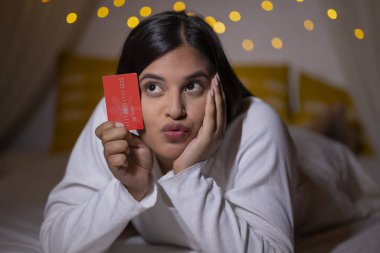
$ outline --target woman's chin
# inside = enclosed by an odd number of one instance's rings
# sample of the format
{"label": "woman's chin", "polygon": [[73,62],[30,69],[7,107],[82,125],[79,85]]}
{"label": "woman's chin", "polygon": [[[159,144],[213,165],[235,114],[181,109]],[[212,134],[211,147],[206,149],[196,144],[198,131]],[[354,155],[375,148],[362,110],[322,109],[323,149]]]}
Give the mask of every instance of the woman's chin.
{"label": "woman's chin", "polygon": [[175,160],[176,159],[182,154],[186,147],[186,145],[169,145],[166,147],[161,149],[159,153],[159,155],[167,159],[171,159]]}

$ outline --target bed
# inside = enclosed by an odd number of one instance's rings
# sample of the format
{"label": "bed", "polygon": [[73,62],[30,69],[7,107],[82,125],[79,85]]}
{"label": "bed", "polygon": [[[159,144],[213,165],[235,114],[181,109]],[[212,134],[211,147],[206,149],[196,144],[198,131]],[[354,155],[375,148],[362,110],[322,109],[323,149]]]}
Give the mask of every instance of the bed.
{"label": "bed", "polygon": [[[335,87],[328,82],[303,73],[299,77],[298,90],[295,94],[289,79],[291,67],[284,65],[247,65],[233,67],[248,89],[271,105],[288,125],[298,152],[297,156],[299,177],[296,190],[295,221],[296,252],[314,253],[327,252],[377,252],[380,247],[380,174],[379,159],[371,155],[373,151],[365,135],[359,135],[363,149],[355,155],[346,147],[356,148],[352,143],[351,126],[361,129],[348,93]],[[116,60],[101,59],[73,54],[65,52],[58,62],[58,92],[54,115],[54,135],[50,152],[40,153],[17,153],[8,152],[0,154],[0,252],[40,252],[38,237],[45,203],[49,192],[63,175],[71,148],[93,109],[103,94],[101,76],[113,73],[116,65]],[[192,252],[188,250],[158,245],[146,245],[140,237],[121,238],[115,242],[109,252]],[[330,111],[336,101],[345,107],[345,111]],[[295,109],[293,101],[298,103]]]}
{"label": "bed", "polygon": [[[380,247],[380,193],[378,185],[380,178],[379,170],[373,161],[357,159],[345,146],[311,131],[296,127],[290,127],[291,134],[298,149],[299,173],[299,180],[296,191],[296,252],[312,253],[329,252],[377,252]],[[49,192],[62,176],[69,156],[68,152],[58,154],[36,153],[3,153],[0,157],[0,200],[1,204],[0,213],[0,252],[41,252],[38,239],[45,201]],[[136,236],[127,239],[120,237],[108,252],[193,252],[186,249],[155,245],[146,245],[140,237]]]}

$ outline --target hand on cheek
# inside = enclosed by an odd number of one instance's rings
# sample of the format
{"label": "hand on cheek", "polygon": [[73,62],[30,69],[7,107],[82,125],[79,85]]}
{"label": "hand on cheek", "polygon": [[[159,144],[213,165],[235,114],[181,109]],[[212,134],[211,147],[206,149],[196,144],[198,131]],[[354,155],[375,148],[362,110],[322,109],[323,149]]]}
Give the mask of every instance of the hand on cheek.
{"label": "hand on cheek", "polygon": [[219,83],[219,78],[217,73],[211,82],[211,87],[207,95],[205,113],[203,121],[203,124],[199,130],[197,137],[191,141],[183,152],[174,162],[173,167],[174,173],[177,173],[197,163],[207,159],[218,147],[223,140],[226,124],[226,112],[225,97],[221,86]]}

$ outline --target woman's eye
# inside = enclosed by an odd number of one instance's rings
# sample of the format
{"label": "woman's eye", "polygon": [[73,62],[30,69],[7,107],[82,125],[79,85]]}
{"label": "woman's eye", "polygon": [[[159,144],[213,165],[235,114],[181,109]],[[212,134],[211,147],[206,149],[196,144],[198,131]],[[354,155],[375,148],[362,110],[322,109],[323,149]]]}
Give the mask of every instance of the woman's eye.
{"label": "woman's eye", "polygon": [[161,92],[161,87],[160,89],[159,85],[155,84],[151,84],[147,85],[146,89],[148,93],[156,93]]}
{"label": "woman's eye", "polygon": [[191,82],[186,86],[185,90],[190,91],[201,91],[203,88],[204,87],[200,84],[196,82]]}

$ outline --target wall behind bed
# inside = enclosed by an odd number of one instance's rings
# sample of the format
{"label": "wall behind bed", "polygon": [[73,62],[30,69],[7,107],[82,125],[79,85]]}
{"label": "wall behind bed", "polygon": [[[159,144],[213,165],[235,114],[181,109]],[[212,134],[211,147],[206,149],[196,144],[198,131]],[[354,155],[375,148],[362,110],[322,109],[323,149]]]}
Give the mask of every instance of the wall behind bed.
{"label": "wall behind bed", "polygon": [[[274,7],[272,11],[264,11],[261,6],[262,1],[256,0],[223,1],[211,0],[206,1],[195,0],[191,1],[184,1],[188,10],[197,12],[205,16],[212,16],[226,25],[226,31],[220,36],[231,62],[236,65],[246,64],[273,65],[287,65],[290,69],[291,89],[297,89],[297,80],[300,72],[304,71],[339,86],[345,86],[346,78],[339,63],[338,55],[334,51],[334,46],[327,27],[334,21],[327,18],[325,9],[321,8],[317,0],[309,0],[302,2],[291,0],[272,1]],[[82,37],[74,47],[69,49],[73,53],[81,55],[109,59],[116,59],[119,54],[124,40],[131,29],[125,26],[128,17],[134,15],[139,17],[139,11],[142,6],[151,6],[153,13],[171,9],[175,1],[144,1],[130,0],[124,6],[119,8],[114,7],[112,1],[99,1],[98,7],[105,6],[111,10],[106,18],[101,19],[94,13]],[[35,114],[20,133],[15,137],[13,143],[9,146],[9,150],[23,151],[49,151],[54,133],[55,101],[57,89],[57,85],[52,85],[49,95],[41,100],[41,104]],[[241,45],[243,39],[251,39],[254,43],[254,49],[246,52]],[[229,21],[229,13],[234,10],[239,11],[242,19],[238,22]],[[278,36],[283,42],[283,49],[272,48],[271,39]],[[306,18],[314,21],[314,31],[307,31],[304,27],[303,23]],[[297,100],[291,101],[292,106],[297,106]],[[53,77],[52,82],[56,82]]]}

